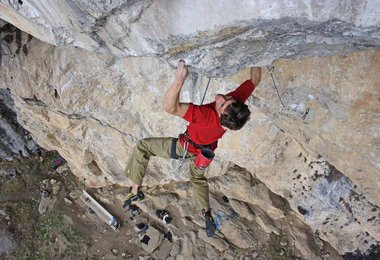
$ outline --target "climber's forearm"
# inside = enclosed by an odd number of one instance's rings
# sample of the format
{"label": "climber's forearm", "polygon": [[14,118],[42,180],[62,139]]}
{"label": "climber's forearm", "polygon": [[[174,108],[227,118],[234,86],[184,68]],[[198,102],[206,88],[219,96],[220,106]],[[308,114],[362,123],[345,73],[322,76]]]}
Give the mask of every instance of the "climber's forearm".
{"label": "climber's forearm", "polygon": [[251,69],[250,73],[251,77],[250,79],[254,85],[255,87],[260,83],[261,79],[261,67],[251,67]]}
{"label": "climber's forearm", "polygon": [[186,79],[188,74],[188,70],[186,64],[185,66],[185,61],[181,60],[178,63],[175,76],[175,79],[169,88],[165,95],[164,100],[164,110],[169,113],[180,117],[183,117],[187,111],[189,104],[184,103],[180,103],[179,100],[180,92]]}
{"label": "climber's forearm", "polygon": [[180,92],[184,83],[180,80],[176,79],[170,86],[164,97],[164,110],[168,113],[181,117],[183,117],[187,111],[189,105],[186,103],[180,103],[179,100]]}

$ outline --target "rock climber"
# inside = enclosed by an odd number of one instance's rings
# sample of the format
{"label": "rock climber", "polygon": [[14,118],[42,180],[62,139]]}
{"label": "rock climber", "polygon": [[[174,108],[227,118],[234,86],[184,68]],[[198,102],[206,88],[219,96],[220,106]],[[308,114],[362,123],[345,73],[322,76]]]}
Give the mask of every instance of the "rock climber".
{"label": "rock climber", "polygon": [[197,210],[201,211],[205,221],[206,227],[206,233],[210,238],[215,232],[215,224],[211,212],[209,200],[209,189],[205,172],[206,168],[211,162],[214,156],[213,152],[217,147],[217,143],[227,130],[240,130],[250,118],[250,112],[245,102],[259,83],[261,79],[261,68],[257,67],[251,68],[251,78],[240,85],[236,90],[225,95],[221,94],[216,94],[214,102],[203,105],[196,105],[192,103],[183,103],[179,101],[180,92],[188,75],[188,69],[183,60],[180,60],[177,67],[174,80],[167,91],[164,98],[164,110],[171,114],[182,118],[189,122],[186,132],[182,134],[177,138],[147,138],[139,140],[128,162],[125,173],[129,179],[133,182],[130,193],[127,196],[123,207],[126,207],[134,201],[141,200],[144,196],[140,189],[149,160],[150,156],[155,156],[178,159],[183,158],[190,163],[190,172],[189,176],[192,184],[195,204]]}

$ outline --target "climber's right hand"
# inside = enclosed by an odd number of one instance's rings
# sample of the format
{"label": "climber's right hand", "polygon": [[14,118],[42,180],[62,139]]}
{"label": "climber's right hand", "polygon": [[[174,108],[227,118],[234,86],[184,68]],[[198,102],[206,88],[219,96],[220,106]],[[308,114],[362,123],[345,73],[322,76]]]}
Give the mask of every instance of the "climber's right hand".
{"label": "climber's right hand", "polygon": [[180,83],[183,84],[183,83],[186,79],[188,75],[188,70],[184,60],[180,60],[178,63],[175,76],[175,80]]}

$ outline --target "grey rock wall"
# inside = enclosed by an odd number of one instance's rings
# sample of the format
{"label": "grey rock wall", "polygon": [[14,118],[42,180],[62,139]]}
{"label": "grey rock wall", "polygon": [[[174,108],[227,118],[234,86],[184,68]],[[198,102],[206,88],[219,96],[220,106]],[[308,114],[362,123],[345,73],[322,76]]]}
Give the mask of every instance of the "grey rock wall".
{"label": "grey rock wall", "polygon": [[[376,251],[379,244],[380,195],[379,140],[380,56],[379,49],[379,7],[376,1],[277,1],[219,1],[108,1],[101,2],[75,1],[4,1],[0,2],[0,17],[47,43],[42,42],[17,30],[2,29],[0,88],[10,88],[19,121],[43,148],[57,150],[67,161],[74,173],[89,187],[101,187],[113,184],[130,185],[122,172],[137,139],[152,136],[175,136],[186,128],[181,119],[170,116],[162,111],[163,96],[174,75],[173,64],[181,57],[190,65],[191,72],[182,92],[181,100],[200,104],[209,75],[213,75],[205,102],[211,102],[216,93],[226,93],[249,76],[248,70],[239,70],[252,65],[268,65],[274,61],[273,75],[285,107],[282,107],[273,85],[271,74],[264,68],[262,82],[248,102],[253,115],[250,123],[240,131],[227,133],[220,143],[215,161],[207,172],[211,182],[212,201],[218,205],[217,195],[224,194],[243,204],[259,206],[275,221],[285,218],[288,209],[272,205],[264,195],[257,196],[253,183],[241,183],[242,173],[259,179],[272,191],[286,200],[292,213],[309,226],[316,236],[329,243],[341,254],[358,254],[367,255]],[[186,167],[181,173],[176,173],[177,161],[153,159],[143,184],[153,189],[173,181],[179,185],[188,180]],[[230,162],[246,168],[225,181],[231,170]],[[308,249],[301,255],[306,259],[321,257]],[[178,196],[191,206],[188,193],[178,191]],[[313,56],[325,56],[337,53],[341,55],[322,58]]]}
{"label": "grey rock wall", "polygon": [[[286,60],[275,62],[274,75],[286,109],[282,108],[269,73],[265,69],[262,82],[248,103],[252,111],[252,120],[242,131],[226,133],[217,151],[217,158],[207,174],[212,179],[211,188],[214,194],[225,194],[235,200],[260,206],[267,209],[273,219],[282,219],[287,211],[275,210],[261,201],[249,187],[230,189],[231,185],[240,186],[239,176],[223,182],[231,161],[245,168],[273,191],[287,200],[291,209],[323,240],[328,242],[342,254],[358,250],[366,255],[379,243],[378,171],[377,165],[378,153],[378,85],[379,52],[363,52],[346,56],[290,62]],[[55,47],[30,38],[22,32],[21,39],[3,46],[11,55],[3,57],[0,78],[3,86],[9,86],[18,112],[18,120],[43,148],[57,150],[68,162],[74,173],[90,187],[107,186],[113,184],[130,185],[122,172],[138,138],[153,136],[175,136],[186,127],[181,119],[172,117],[162,111],[163,95],[174,75],[174,70],[163,60],[155,58],[118,58],[102,54],[95,54],[72,47]],[[187,168],[180,173],[176,173],[177,161],[153,159],[148,169],[144,184],[150,188],[174,181],[180,183],[187,180]],[[185,85],[182,97],[184,101],[200,103],[207,80],[205,76],[193,71]],[[211,102],[215,93],[229,91],[248,76],[247,71],[243,71],[230,78],[212,79],[205,102]],[[190,199],[191,195],[182,194],[185,201]],[[12,30],[5,35],[15,34]]]}
{"label": "grey rock wall", "polygon": [[[16,111],[11,94],[10,86],[2,83],[2,88],[0,88],[0,159],[12,160],[16,156],[28,156],[32,154],[38,154],[40,151],[39,147],[33,140],[29,133],[18,123]],[[20,43],[21,45],[22,32],[11,25],[3,21],[0,21],[1,30],[0,33],[0,64],[2,64],[2,60],[5,56],[9,58],[13,55],[18,55],[22,51]],[[12,54],[7,46],[13,42],[17,48]]]}
{"label": "grey rock wall", "polygon": [[298,58],[314,56],[323,56],[369,48],[379,48],[380,37],[379,22],[380,12],[377,0],[353,1],[314,1],[308,0],[280,1],[246,0],[237,2],[232,0],[216,1],[150,1],[62,1],[33,1],[1,0],[0,5],[0,17],[43,41],[59,46],[72,45],[96,52],[111,54],[118,57],[138,56],[160,57],[174,65],[179,58],[185,58],[187,63],[204,74],[220,77],[233,74],[245,67],[253,65],[267,65],[279,58]]}
{"label": "grey rock wall", "polygon": [[38,145],[34,142],[30,134],[18,123],[17,118],[16,112],[14,106],[9,90],[5,89],[0,89],[0,159],[11,160],[16,156],[28,156],[33,154],[37,154],[40,150]]}

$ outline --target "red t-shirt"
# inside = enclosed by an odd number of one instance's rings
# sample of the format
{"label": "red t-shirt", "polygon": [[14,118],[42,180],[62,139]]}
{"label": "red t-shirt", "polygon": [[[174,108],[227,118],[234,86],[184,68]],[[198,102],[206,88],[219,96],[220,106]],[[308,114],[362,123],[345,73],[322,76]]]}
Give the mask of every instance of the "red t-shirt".
{"label": "red t-shirt", "polygon": [[[187,127],[187,132],[191,140],[196,143],[202,145],[206,145],[214,143],[216,144],[212,147],[214,151],[217,146],[217,140],[222,137],[226,130],[222,126],[220,122],[220,118],[215,108],[215,102],[207,104],[198,106],[191,103],[190,102],[189,107],[183,118],[189,122],[189,124]],[[237,100],[244,102],[246,101],[253,91],[255,87],[251,80],[247,80],[239,86],[236,90],[229,93],[227,95],[232,97]],[[191,153],[196,154],[200,151],[189,143],[188,150]],[[180,136],[180,142],[183,148],[184,146],[184,138]]]}

